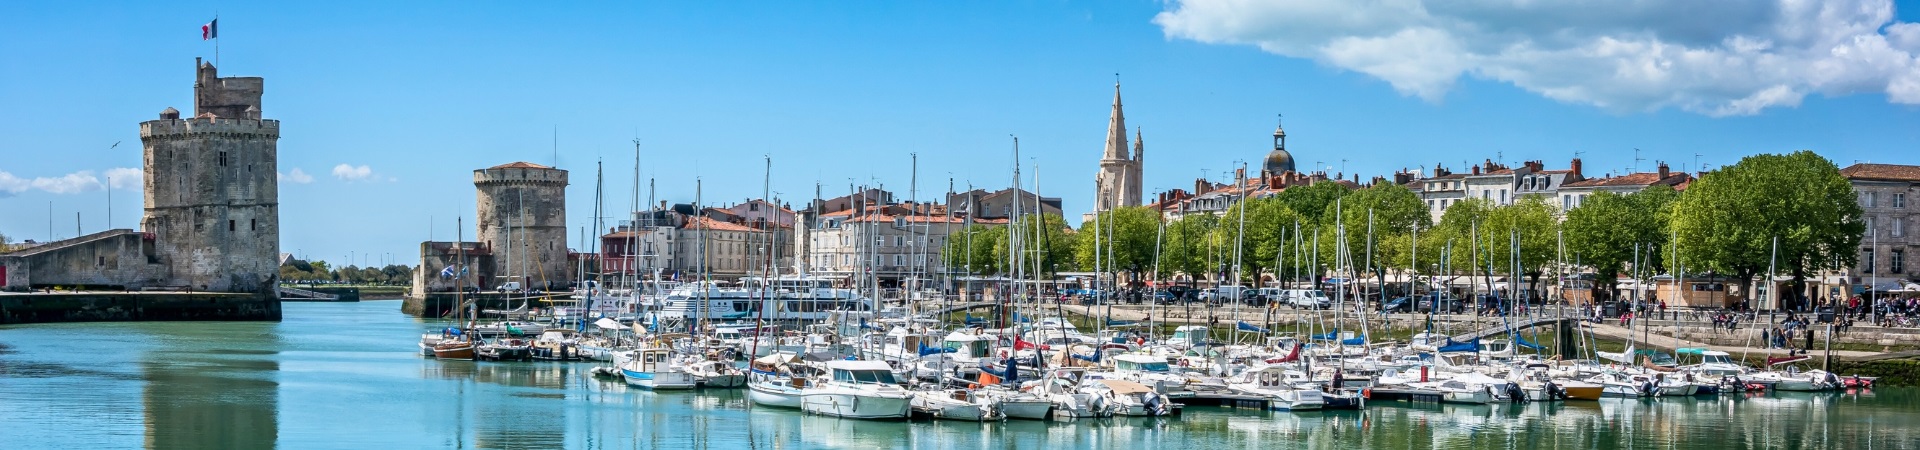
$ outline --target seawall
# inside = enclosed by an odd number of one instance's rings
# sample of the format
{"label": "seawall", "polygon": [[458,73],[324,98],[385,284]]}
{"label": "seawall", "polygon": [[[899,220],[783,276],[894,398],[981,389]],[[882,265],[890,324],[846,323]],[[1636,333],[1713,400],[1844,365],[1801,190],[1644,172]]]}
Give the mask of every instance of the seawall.
{"label": "seawall", "polygon": [[111,321],[279,321],[282,317],[280,300],[274,296],[242,293],[156,292],[58,292],[54,293],[0,293],[0,324]]}

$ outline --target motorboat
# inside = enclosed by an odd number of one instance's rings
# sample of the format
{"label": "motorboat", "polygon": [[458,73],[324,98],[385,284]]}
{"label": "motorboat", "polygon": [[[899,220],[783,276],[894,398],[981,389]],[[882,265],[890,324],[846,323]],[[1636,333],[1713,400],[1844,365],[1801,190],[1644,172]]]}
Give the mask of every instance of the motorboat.
{"label": "motorboat", "polygon": [[1162,356],[1134,353],[1123,353],[1112,357],[1113,365],[1112,373],[1120,378],[1145,385],[1170,398],[1185,398],[1194,397],[1194,392],[1186,388],[1187,377],[1173,372],[1167,358]]}
{"label": "motorboat", "polygon": [[[433,349],[439,342],[448,336],[448,330],[443,332],[423,333],[418,345],[422,356],[429,357],[435,356]],[[454,330],[449,327],[449,331]]]}
{"label": "motorboat", "polygon": [[675,367],[672,363],[672,351],[665,348],[646,348],[633,351],[631,358],[618,368],[622,376],[629,385],[654,390],[671,390],[696,388],[697,384],[693,376]]}
{"label": "motorboat", "polygon": [[1180,326],[1175,328],[1172,335],[1164,343],[1165,346],[1178,350],[1184,350],[1199,342],[1206,342],[1209,338],[1209,328],[1205,326],[1190,325]]}
{"label": "motorboat", "polygon": [[899,385],[893,375],[892,367],[881,361],[837,360],[825,363],[828,377],[801,390],[801,410],[810,413],[836,417],[860,419],[907,419],[914,395]]}
{"label": "motorboat", "polygon": [[993,408],[994,403],[968,389],[955,388],[913,390],[912,408],[926,412],[938,419],[973,421],[999,420],[1005,417]]}
{"label": "motorboat", "polygon": [[575,342],[576,338],[574,330],[561,328],[543,330],[532,343],[530,350],[532,358],[544,360],[565,361],[577,360],[583,358]]}
{"label": "motorboat", "polygon": [[1296,380],[1306,378],[1305,373],[1297,370],[1290,370],[1280,365],[1267,365],[1246,371],[1234,377],[1229,378],[1229,388],[1239,393],[1261,397],[1268,401],[1268,409],[1275,411],[1306,411],[1323,409],[1326,405],[1320,390],[1295,386],[1288,378]]}
{"label": "motorboat", "polygon": [[1120,379],[1098,379],[1091,383],[1083,383],[1081,391],[1098,395],[1105,399],[1114,415],[1135,416],[1167,416],[1177,414],[1180,405],[1174,404],[1167,396],[1145,385],[1132,381]]}
{"label": "motorboat", "polygon": [[479,359],[500,361],[505,360],[525,360],[531,357],[532,342],[526,339],[509,337],[501,337],[484,341],[476,347],[476,357]]}
{"label": "motorboat", "polygon": [[549,328],[545,325],[531,322],[515,321],[504,321],[473,326],[473,331],[480,334],[489,335],[534,336],[541,335]]}
{"label": "motorboat", "polygon": [[1497,389],[1491,385],[1471,382],[1458,378],[1423,382],[1407,383],[1411,387],[1431,391],[1439,395],[1443,403],[1474,404],[1489,404],[1497,401]]}
{"label": "motorboat", "polygon": [[1111,417],[1113,413],[1106,399],[1099,394],[1082,391],[1082,385],[1090,382],[1085,368],[1071,367],[1049,369],[1036,386],[1030,386],[1031,391],[1043,397],[1052,404],[1053,418],[1063,419]]}
{"label": "motorboat", "polygon": [[1049,417],[1054,407],[1053,403],[1041,396],[1031,393],[1018,391],[1000,386],[986,386],[974,391],[974,395],[986,400],[1006,419],[1045,420]]}
{"label": "motorboat", "polygon": [[728,361],[701,358],[683,364],[678,368],[693,377],[698,387],[707,388],[739,388],[745,386],[747,377],[745,373]]}

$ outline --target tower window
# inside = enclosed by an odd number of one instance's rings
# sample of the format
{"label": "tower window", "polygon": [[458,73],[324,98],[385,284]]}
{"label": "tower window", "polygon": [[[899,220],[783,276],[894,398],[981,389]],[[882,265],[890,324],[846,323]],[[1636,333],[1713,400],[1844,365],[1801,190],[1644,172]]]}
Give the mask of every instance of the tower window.
{"label": "tower window", "polygon": [[250,231],[253,230],[257,230],[257,219],[250,219]]}
{"label": "tower window", "polygon": [[236,229],[236,220],[229,220],[229,231],[235,231]]}
{"label": "tower window", "polygon": [[228,165],[228,153],[223,151],[218,153],[218,165],[223,167]]}

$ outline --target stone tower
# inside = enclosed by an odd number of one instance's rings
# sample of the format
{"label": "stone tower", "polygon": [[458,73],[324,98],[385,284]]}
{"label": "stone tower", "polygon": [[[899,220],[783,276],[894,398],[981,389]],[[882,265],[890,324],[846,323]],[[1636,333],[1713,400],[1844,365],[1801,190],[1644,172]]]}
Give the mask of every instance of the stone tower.
{"label": "stone tower", "polygon": [[538,288],[554,288],[571,285],[572,271],[567,262],[566,202],[565,189],[568,184],[568,171],[526,162],[516,162],[473,171],[477,193],[477,240],[493,254],[495,286],[516,276],[523,276],[527,286]]}
{"label": "stone tower", "polygon": [[140,123],[144,165],[144,214],[140,227],[155,241],[155,258],[165,269],[155,277],[168,285],[223,292],[262,292],[273,289],[278,272],[277,142],[280,122],[261,118],[262,77],[218,77],[217,68],[196,58],[195,115],[184,120],[173,107],[162,111],[159,119]]}
{"label": "stone tower", "polygon": [[[1144,158],[1137,154],[1129,157],[1119,83],[1115,84],[1115,93],[1104,153],[1100,163],[1100,170],[1096,178],[1096,192],[1095,213],[1119,207],[1140,206],[1142,194],[1141,170]],[[1144,149],[1136,145],[1135,151],[1142,154]]]}

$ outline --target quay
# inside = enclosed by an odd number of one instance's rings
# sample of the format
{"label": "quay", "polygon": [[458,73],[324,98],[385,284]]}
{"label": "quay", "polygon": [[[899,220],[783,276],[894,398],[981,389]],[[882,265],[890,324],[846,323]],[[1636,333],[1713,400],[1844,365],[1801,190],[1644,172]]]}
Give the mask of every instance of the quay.
{"label": "quay", "polygon": [[280,321],[282,316],[280,299],[271,295],[248,293],[101,291],[77,291],[73,292],[0,292],[0,324],[111,321]]}

